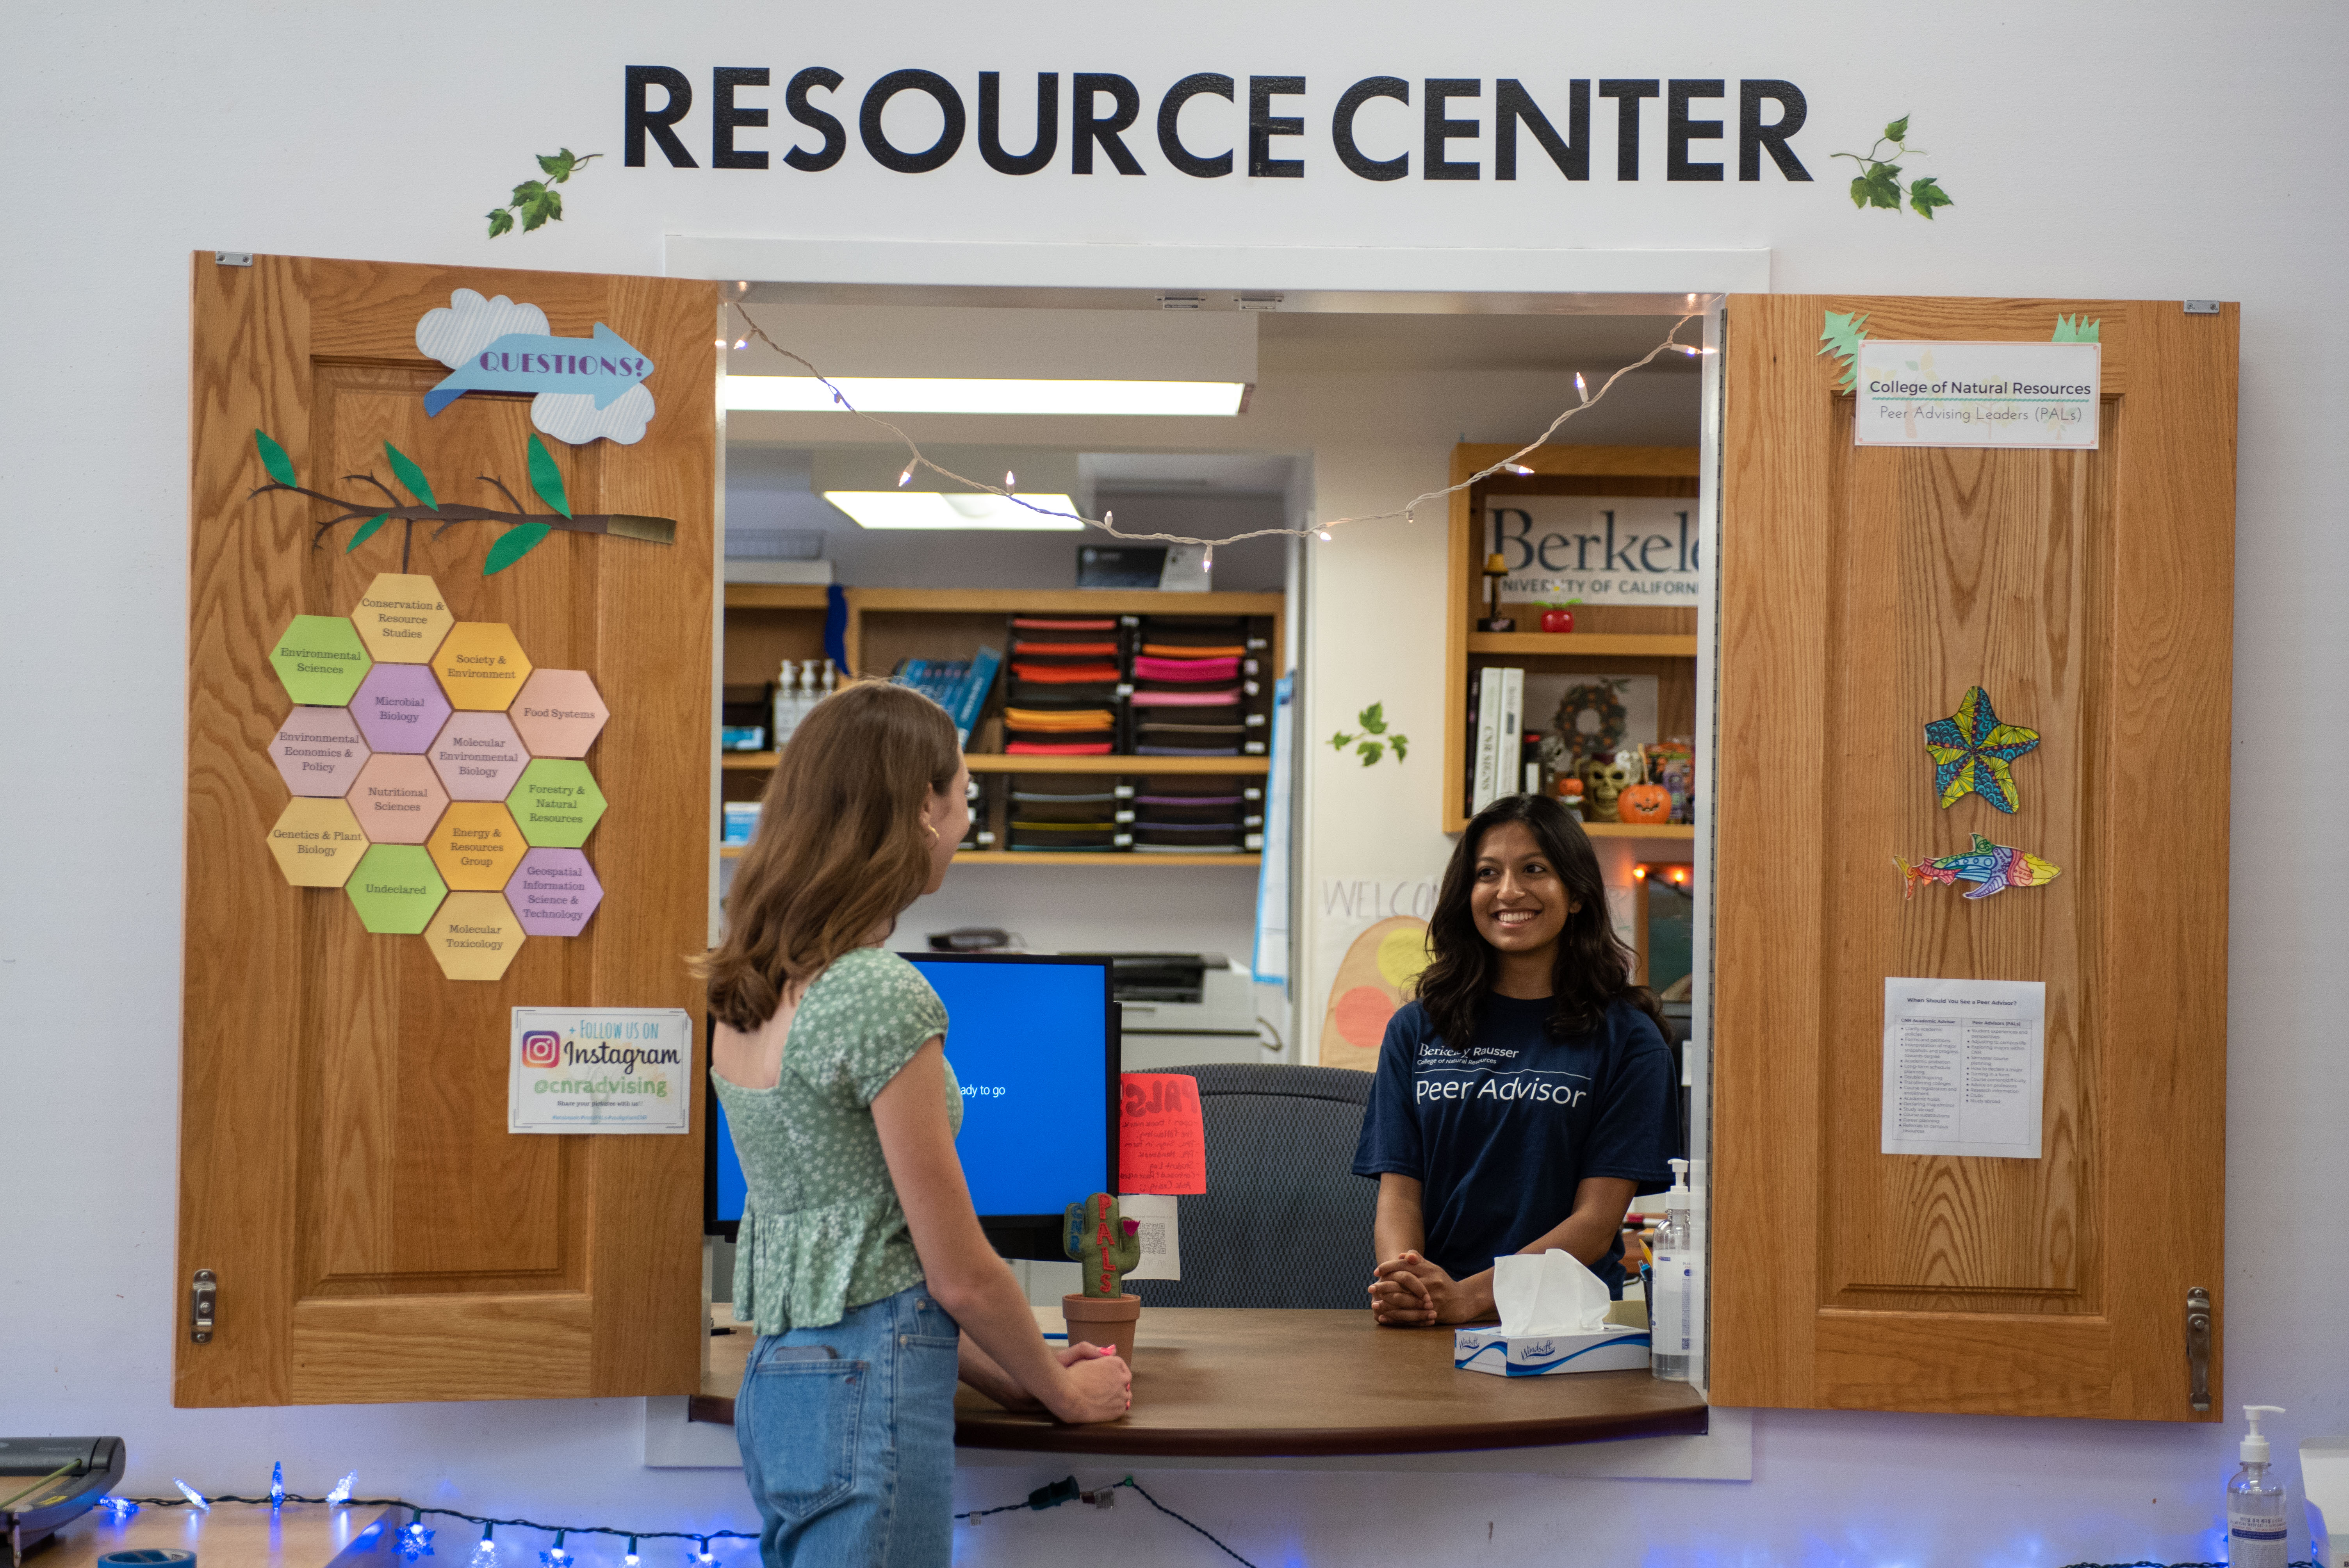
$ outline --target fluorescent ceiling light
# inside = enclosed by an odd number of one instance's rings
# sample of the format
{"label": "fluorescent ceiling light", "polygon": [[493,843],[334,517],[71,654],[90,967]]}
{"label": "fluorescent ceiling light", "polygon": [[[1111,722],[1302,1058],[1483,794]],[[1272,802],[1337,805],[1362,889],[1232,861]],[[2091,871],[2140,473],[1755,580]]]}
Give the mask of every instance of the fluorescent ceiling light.
{"label": "fluorescent ceiling light", "polygon": [[[833,382],[856,409],[873,412],[1080,416],[1231,416],[1238,414],[1247,386],[1241,382],[873,377],[838,377]],[[839,408],[827,387],[812,377],[729,375],[725,379],[725,407],[730,411],[824,412]]]}
{"label": "fluorescent ceiling light", "polygon": [[1081,531],[1085,525],[1076,515],[1072,499],[1066,494],[1020,493],[1018,497],[1028,508],[991,494],[901,490],[860,491],[826,490],[823,499],[849,515],[862,528],[874,530]]}

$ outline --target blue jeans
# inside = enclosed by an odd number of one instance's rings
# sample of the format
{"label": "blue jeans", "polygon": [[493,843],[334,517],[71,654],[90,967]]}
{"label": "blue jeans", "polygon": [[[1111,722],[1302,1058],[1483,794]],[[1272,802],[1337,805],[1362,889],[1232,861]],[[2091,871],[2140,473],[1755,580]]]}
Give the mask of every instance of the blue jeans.
{"label": "blue jeans", "polygon": [[736,1428],[748,1483],[762,1521],[761,1549],[764,1568],[945,1568],[952,1554],[953,1404],[957,1375],[958,1325],[920,1284],[851,1311],[838,1324],[761,1337],[753,1347],[736,1404]]}

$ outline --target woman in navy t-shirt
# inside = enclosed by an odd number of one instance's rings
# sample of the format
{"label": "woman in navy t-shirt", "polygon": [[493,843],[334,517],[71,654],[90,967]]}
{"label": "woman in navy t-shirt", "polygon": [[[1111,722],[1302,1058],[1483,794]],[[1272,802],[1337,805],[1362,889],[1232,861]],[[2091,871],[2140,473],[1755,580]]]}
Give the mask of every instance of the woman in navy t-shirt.
{"label": "woman in navy t-shirt", "polygon": [[1380,1181],[1373,1240],[1379,1261],[1369,1294],[1379,1323],[1400,1326],[1470,1322],[1493,1315],[1492,1261],[1500,1254],[1566,1249],[1620,1295],[1621,1222],[1636,1191],[1664,1187],[1678,1143],[1675,1084],[1661,1013],[1648,990],[1630,984],[1631,955],[1612,933],[1597,860],[1582,829],[1554,799],[1520,795],[1504,798],[1472,819],[1446,870],[1428,931],[1433,960],[1386,1032],[1353,1171]]}

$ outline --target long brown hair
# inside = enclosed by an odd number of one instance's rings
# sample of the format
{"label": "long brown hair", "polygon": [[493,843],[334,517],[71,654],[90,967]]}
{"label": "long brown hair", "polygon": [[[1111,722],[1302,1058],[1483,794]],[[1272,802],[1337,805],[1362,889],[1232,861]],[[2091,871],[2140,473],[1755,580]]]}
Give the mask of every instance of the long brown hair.
{"label": "long brown hair", "polygon": [[1497,955],[1476,930],[1471,903],[1481,841],[1489,830],[1511,821],[1526,825],[1577,907],[1559,935],[1552,976],[1553,1011],[1547,1023],[1550,1037],[1561,1039],[1596,1028],[1613,1002],[1626,999],[1651,1017],[1668,1044],[1673,1036],[1650,990],[1630,984],[1634,955],[1614,934],[1608,911],[1606,890],[1594,851],[1580,825],[1557,801],[1547,796],[1517,795],[1500,799],[1469,820],[1444,873],[1430,921],[1427,941],[1433,958],[1417,981],[1416,995],[1436,1032],[1457,1049],[1465,1047],[1498,968]]}
{"label": "long brown hair", "polygon": [[726,935],[718,947],[692,966],[707,985],[709,1009],[720,1021],[740,1031],[756,1030],[775,1012],[787,984],[809,982],[837,958],[864,943],[922,893],[929,877],[934,834],[923,816],[927,797],[950,787],[962,763],[954,725],[938,704],[905,686],[874,681],[851,685],[812,707],[790,737],[766,792],[756,830],[731,886]]}

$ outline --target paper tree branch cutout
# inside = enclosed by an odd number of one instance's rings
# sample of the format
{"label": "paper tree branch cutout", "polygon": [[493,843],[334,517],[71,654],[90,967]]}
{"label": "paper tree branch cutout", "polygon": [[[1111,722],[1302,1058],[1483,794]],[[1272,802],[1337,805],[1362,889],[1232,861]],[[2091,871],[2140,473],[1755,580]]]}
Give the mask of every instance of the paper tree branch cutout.
{"label": "paper tree branch cutout", "polygon": [[1391,730],[1383,714],[1382,701],[1370,705],[1358,714],[1358,723],[1365,733],[1359,735],[1343,731],[1334,733],[1330,744],[1340,752],[1353,747],[1364,768],[1372,766],[1381,759],[1387,748],[1392,748],[1398,764],[1406,760],[1410,743],[1406,736]]}
{"label": "paper tree branch cutout", "polygon": [[583,165],[604,155],[600,154],[575,155],[566,147],[553,155],[534,155],[544,178],[523,182],[514,187],[507,203],[488,212],[488,237],[494,239],[513,230],[518,214],[524,232],[534,231],[549,222],[563,220],[562,196],[552,187],[564,183]]}
{"label": "paper tree branch cutout", "polygon": [[1837,389],[1840,391],[1852,390],[1856,386],[1856,361],[1860,343],[1868,336],[1861,325],[1868,318],[1862,313],[1844,313],[1824,312],[1825,325],[1821,335],[1822,347],[1817,351],[1820,356],[1833,355],[1839,361],[1842,378]]}
{"label": "paper tree branch cutout", "polygon": [[1969,792],[1977,793],[2001,812],[2014,813],[2020,801],[2010,764],[2039,746],[2041,736],[2035,729],[2000,723],[1983,687],[1971,687],[1952,716],[1930,722],[1925,727],[1925,748],[1935,764],[1939,803],[1944,810]]}
{"label": "paper tree branch cutout", "polygon": [[1912,898],[1920,882],[1937,882],[1952,887],[1964,881],[1980,884],[1963,893],[1970,901],[1991,897],[2009,887],[2044,886],[2061,874],[2061,869],[2046,860],[2010,847],[1997,844],[1979,833],[1973,835],[1971,850],[1913,864],[1896,855],[1893,861],[1904,877],[1904,902]]}
{"label": "paper tree branch cutout", "polygon": [[492,476],[478,476],[510,501],[512,511],[438,501],[428,477],[415,461],[387,440],[383,447],[394,478],[419,504],[404,504],[400,496],[371,473],[344,475],[345,480],[373,486],[388,503],[335,496],[299,485],[294,464],[281,445],[257,428],[254,438],[263,465],[273,481],[251,491],[248,499],[274,490],[296,493],[340,509],[336,515],[314,522],[313,549],[321,548],[331,531],[347,522],[359,523],[344,547],[347,554],[374,536],[388,520],[403,522],[400,571],[409,571],[414,528],[419,522],[434,524],[433,539],[460,522],[477,522],[506,525],[486,552],[482,575],[495,575],[536,548],[555,528],[580,533],[614,535],[665,544],[675,542],[675,520],[624,514],[574,514],[560,469],[537,435],[529,438],[527,465],[532,488],[551,511],[529,512],[505,483]]}
{"label": "paper tree branch cutout", "polygon": [[[1906,145],[1910,118],[1905,115],[1889,124],[1865,154],[1839,152],[1829,157],[1853,160],[1860,171],[1850,183],[1849,193],[1856,208],[1900,209],[1902,197],[1900,160],[1926,155],[1923,150]],[[1915,177],[1908,188],[1909,210],[1930,222],[1937,209],[1955,205],[1952,200],[1939,185],[1937,176]]]}

